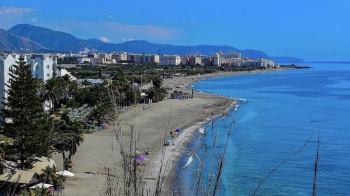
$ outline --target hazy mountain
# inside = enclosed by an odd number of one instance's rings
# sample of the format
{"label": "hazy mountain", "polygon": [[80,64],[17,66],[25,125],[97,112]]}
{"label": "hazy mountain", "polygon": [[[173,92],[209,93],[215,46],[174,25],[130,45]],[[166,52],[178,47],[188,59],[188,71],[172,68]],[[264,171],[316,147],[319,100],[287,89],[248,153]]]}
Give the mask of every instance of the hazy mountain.
{"label": "hazy mountain", "polygon": [[37,49],[33,48],[27,49],[34,51],[42,50],[46,49],[52,51],[78,52],[82,51],[86,48],[92,50],[103,52],[112,52],[123,51],[131,53],[160,54],[177,54],[181,55],[190,54],[197,54],[210,55],[214,52],[222,51],[223,52],[241,52],[243,57],[262,58],[269,58],[274,60],[277,62],[302,62],[302,59],[291,57],[271,57],[262,51],[250,49],[242,50],[226,45],[207,45],[187,46],[183,46],[164,44],[157,44],[139,40],[126,42],[117,44],[107,43],[101,41],[97,39],[82,40],[68,33],[52,30],[27,24],[18,24],[7,31],[19,37],[23,37],[39,45]]}
{"label": "hazy mountain", "polygon": [[5,51],[18,51],[16,52],[25,51],[33,51],[43,50],[47,49],[43,46],[28,39],[14,35],[2,29],[0,29],[0,50]]}

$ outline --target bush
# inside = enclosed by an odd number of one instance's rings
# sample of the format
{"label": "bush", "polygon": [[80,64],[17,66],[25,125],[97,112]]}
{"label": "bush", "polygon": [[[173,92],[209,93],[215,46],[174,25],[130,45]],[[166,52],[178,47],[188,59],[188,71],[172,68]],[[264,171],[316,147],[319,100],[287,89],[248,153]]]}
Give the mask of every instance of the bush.
{"label": "bush", "polygon": [[79,107],[79,103],[74,100],[75,99],[71,99],[69,100],[68,101],[66,105],[68,106],[66,107],[75,108]]}

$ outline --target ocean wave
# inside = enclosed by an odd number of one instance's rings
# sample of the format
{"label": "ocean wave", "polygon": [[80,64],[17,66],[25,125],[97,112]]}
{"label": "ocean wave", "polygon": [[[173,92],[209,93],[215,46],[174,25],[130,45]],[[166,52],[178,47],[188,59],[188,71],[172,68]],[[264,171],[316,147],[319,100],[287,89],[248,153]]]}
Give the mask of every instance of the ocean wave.
{"label": "ocean wave", "polygon": [[190,156],[186,164],[183,168],[187,167],[189,165],[193,162],[193,156]]}
{"label": "ocean wave", "polygon": [[199,133],[203,134],[207,133],[206,132],[204,128],[200,128],[199,131]]}
{"label": "ocean wave", "polygon": [[247,102],[247,100],[242,98],[233,98],[236,100],[240,101]]}

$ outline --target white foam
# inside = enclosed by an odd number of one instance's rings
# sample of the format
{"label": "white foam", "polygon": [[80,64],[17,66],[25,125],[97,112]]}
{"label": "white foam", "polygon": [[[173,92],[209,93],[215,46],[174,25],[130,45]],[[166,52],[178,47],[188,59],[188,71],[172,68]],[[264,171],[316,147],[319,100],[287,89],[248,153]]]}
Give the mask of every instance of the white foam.
{"label": "white foam", "polygon": [[186,164],[183,168],[184,168],[191,164],[193,160],[193,156],[190,156]]}

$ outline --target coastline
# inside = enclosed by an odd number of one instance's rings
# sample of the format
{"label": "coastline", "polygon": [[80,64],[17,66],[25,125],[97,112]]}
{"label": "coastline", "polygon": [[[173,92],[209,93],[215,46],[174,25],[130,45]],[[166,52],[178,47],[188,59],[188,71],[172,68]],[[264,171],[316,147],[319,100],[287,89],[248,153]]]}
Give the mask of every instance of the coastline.
{"label": "coastline", "polygon": [[[160,163],[163,157],[162,149],[164,149],[165,155],[163,160],[167,165],[163,175],[166,176],[162,189],[164,195],[170,195],[173,183],[176,178],[175,160],[176,162],[187,145],[184,145],[191,140],[194,132],[207,122],[216,118],[232,108],[236,103],[235,99],[213,94],[200,92],[194,92],[194,99],[179,100],[169,99],[156,103],[149,104],[147,110],[140,104],[123,114],[122,119],[126,125],[133,125],[138,132],[140,140],[138,142],[138,150],[142,151],[146,150],[151,153],[145,157],[147,166],[142,168],[145,181],[147,188],[151,189],[155,178],[159,171]],[[122,172],[121,162],[119,154],[116,148],[116,141],[114,132],[111,128],[93,134],[85,135],[85,140],[79,148],[77,153],[73,159],[74,166],[72,171],[77,176],[67,180],[65,189],[63,195],[97,195],[106,190],[106,168],[111,168],[110,172],[114,175],[121,176]],[[274,69],[272,70],[263,70],[259,72],[221,72],[218,74],[209,74],[198,76],[191,76],[168,79],[164,79],[164,86],[176,85],[178,82],[184,85],[180,88],[175,89],[190,93],[189,86],[195,82],[214,77],[221,77],[246,74],[251,74],[275,71],[282,71],[287,69]],[[164,133],[168,134],[176,128],[180,128],[181,132],[178,138],[173,141],[175,145],[163,146],[164,142]],[[60,156],[55,156],[55,160],[59,169],[61,165],[60,162]],[[209,111],[205,112],[203,108],[208,104],[211,106]]]}
{"label": "coastline", "polygon": [[[185,138],[182,148],[177,148],[176,155],[171,160],[171,169],[167,173],[168,176],[165,181],[163,186],[165,191],[164,190],[163,194],[168,195],[172,195],[172,189],[177,176],[177,172],[176,170],[175,163],[181,155],[182,152],[186,149],[186,145],[192,138],[194,131],[198,130],[200,127],[217,118],[223,113],[225,112],[227,113],[237,105],[238,98],[227,97],[222,95],[208,93],[199,91],[198,93],[215,96],[233,100],[232,103],[223,111],[219,114],[216,115],[211,118],[205,119],[190,127],[186,128],[186,133],[182,133]],[[194,79],[184,86],[184,88],[189,89],[192,84],[205,80],[213,78],[223,77],[227,77],[239,75],[252,74],[256,74],[273,72],[280,71],[286,71],[290,68],[279,68],[277,69],[269,70],[265,70],[250,72],[246,71],[238,72],[221,72],[217,74],[208,74],[200,76],[195,79],[196,75],[191,77]]]}
{"label": "coastline", "polygon": [[[186,145],[192,140],[194,132],[196,131],[204,125],[213,120],[222,116],[222,114],[218,114],[208,119],[203,119],[203,121],[197,123],[192,126],[185,129],[183,134],[178,137],[180,144],[181,142],[183,143],[181,147],[177,148],[173,146],[170,147],[169,150],[172,150],[175,156],[170,157],[167,161],[170,161],[170,165],[169,165],[171,169],[165,174],[169,177],[167,177],[164,182],[164,190],[163,194],[166,195],[172,195],[172,191],[173,185],[177,177],[176,166],[175,162],[176,163],[184,150],[186,149]],[[224,112],[228,112],[230,110],[237,104],[237,100],[233,100],[230,105]]]}

